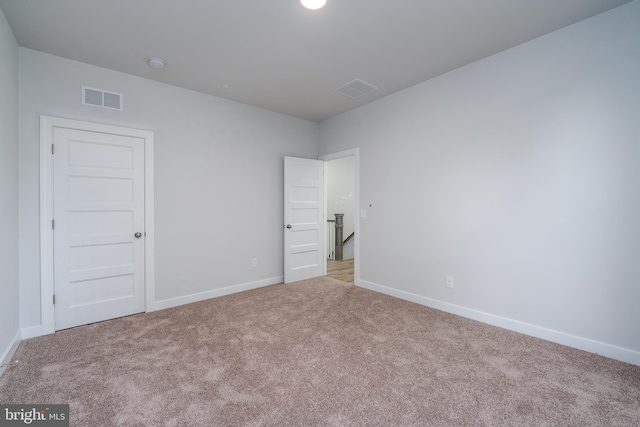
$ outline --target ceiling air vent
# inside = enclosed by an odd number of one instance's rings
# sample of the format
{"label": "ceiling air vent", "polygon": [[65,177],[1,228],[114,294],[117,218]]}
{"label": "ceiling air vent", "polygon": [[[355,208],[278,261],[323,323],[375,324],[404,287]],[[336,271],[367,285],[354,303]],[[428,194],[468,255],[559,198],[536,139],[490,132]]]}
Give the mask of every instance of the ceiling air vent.
{"label": "ceiling air vent", "polygon": [[82,104],[96,106],[110,109],[121,110],[123,109],[122,94],[84,86],[82,86]]}
{"label": "ceiling air vent", "polygon": [[368,93],[378,89],[378,88],[370,84],[359,79],[355,79],[347,84],[335,90],[339,93],[353,99],[358,98]]}

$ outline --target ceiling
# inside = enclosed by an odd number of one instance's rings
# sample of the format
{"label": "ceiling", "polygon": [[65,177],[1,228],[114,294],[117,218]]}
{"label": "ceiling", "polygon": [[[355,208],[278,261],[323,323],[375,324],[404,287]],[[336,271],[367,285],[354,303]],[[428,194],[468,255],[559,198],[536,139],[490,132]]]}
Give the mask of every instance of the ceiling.
{"label": "ceiling", "polygon": [[[622,0],[329,0],[325,9],[310,12],[294,0],[1,0],[0,5],[20,46],[197,91],[317,122],[584,19],[629,2]],[[334,90],[358,78],[379,88],[356,99],[348,98]],[[151,55],[167,60],[163,70],[152,69],[146,62]]]}

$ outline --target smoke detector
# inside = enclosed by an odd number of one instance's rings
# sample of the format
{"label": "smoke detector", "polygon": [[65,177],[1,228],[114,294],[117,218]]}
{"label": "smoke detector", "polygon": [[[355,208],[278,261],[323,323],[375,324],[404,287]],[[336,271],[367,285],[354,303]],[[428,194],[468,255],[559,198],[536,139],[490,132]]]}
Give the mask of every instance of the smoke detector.
{"label": "smoke detector", "polygon": [[148,63],[152,68],[157,69],[161,69],[165,67],[165,62],[162,58],[156,57],[149,57],[148,59]]}

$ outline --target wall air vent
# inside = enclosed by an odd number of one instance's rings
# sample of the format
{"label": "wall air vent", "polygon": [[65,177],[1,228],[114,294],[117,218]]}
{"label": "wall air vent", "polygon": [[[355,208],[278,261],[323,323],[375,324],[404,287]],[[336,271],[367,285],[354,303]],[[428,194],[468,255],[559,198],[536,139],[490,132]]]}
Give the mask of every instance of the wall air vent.
{"label": "wall air vent", "polygon": [[356,79],[335,90],[337,92],[348,97],[353,99],[358,98],[368,93],[378,89],[378,88],[370,84],[359,79]]}
{"label": "wall air vent", "polygon": [[123,96],[122,94],[89,87],[82,86],[82,104],[118,110],[123,110]]}

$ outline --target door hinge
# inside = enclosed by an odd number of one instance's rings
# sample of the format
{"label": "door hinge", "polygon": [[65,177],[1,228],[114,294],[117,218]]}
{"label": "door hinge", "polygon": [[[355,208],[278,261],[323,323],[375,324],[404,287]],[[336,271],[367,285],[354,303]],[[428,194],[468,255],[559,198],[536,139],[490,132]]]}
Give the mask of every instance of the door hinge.
{"label": "door hinge", "polygon": [[54,144],[51,144],[51,153],[52,155],[55,154]]}
{"label": "door hinge", "polygon": [[53,303],[55,306],[56,301],[55,294],[53,294]]}
{"label": "door hinge", "polygon": [[55,222],[52,218],[51,224],[52,230],[55,229]]}

